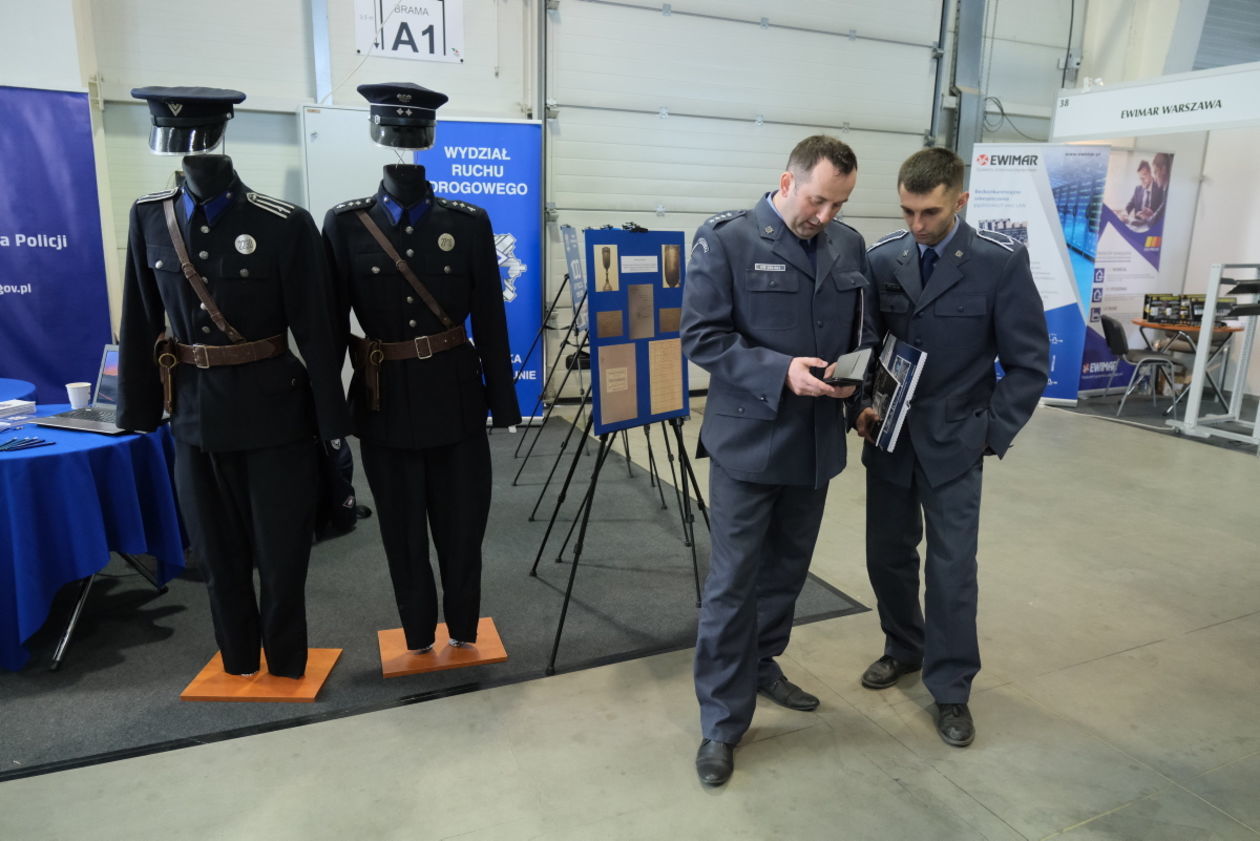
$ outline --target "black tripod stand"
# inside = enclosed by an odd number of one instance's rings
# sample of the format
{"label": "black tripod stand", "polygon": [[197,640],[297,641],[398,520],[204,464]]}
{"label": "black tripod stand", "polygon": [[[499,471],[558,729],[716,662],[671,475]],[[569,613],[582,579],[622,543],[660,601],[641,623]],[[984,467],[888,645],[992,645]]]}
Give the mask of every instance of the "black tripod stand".
{"label": "black tripod stand", "polygon": [[[545,673],[552,676],[555,672],[555,663],[583,549],[599,478],[605,462],[616,441],[616,432],[599,436],[599,446],[588,487],[557,558],[558,563],[576,528],[577,535],[574,544],[572,563],[553,646]],[[684,530],[684,543],[690,550],[696,594],[696,606],[700,601],[700,581],[694,535],[694,519],[691,508],[691,493],[694,488],[698,506],[704,514],[707,526],[708,519],[698,485],[683,443],[680,417],[668,421],[677,444],[682,482],[675,482],[676,491],[681,484],[680,512]],[[579,446],[571,462],[543,537],[529,574],[536,577],[538,566],[566,497],[576,470],[581,451]],[[586,439],[593,427],[594,419],[591,415],[581,434]],[[669,448],[668,432],[662,422],[662,430]],[[649,437],[649,463],[654,463]],[[671,449],[670,458],[672,471],[673,457]]]}

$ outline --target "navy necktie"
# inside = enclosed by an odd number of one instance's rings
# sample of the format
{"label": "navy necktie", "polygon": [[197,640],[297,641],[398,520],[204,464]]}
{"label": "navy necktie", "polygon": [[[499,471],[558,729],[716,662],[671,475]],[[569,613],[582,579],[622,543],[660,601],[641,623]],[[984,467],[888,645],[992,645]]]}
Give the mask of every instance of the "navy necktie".
{"label": "navy necktie", "polygon": [[933,248],[927,248],[921,256],[921,277],[922,283],[926,286],[933,272],[935,266],[939,258],[937,251]]}

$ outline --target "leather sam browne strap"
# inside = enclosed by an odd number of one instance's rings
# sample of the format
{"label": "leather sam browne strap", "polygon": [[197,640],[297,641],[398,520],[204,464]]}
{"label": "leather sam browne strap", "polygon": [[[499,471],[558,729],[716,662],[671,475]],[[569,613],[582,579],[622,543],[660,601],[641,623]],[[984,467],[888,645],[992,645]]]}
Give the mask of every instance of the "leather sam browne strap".
{"label": "leather sam browne strap", "polygon": [[350,355],[353,366],[364,373],[364,385],[368,400],[369,411],[380,411],[380,366],[382,362],[411,359],[427,359],[437,353],[460,346],[469,342],[463,325],[457,325],[450,330],[401,342],[384,342],[362,338],[355,335],[350,336]]}
{"label": "leather sam browne strap", "polygon": [[168,231],[180,262],[183,273],[215,325],[235,343],[243,343],[247,341],[241,333],[228,323],[205,285],[205,280],[192,264],[178,225],[173,198],[169,198],[162,202]]}
{"label": "leather sam browne strap", "polygon": [[174,413],[174,379],[175,369],[178,364],[188,364],[204,369],[215,367],[245,364],[275,357],[284,354],[288,348],[287,334],[280,334],[260,340],[224,346],[198,344],[186,345],[178,342],[162,333],[155,344],[155,361],[158,367],[162,385],[165,411],[169,414]]}
{"label": "leather sam browne strap", "polygon": [[355,211],[357,217],[420,297],[429,309],[449,331],[456,327],[456,323],[451,319],[397,251],[365,210]]}

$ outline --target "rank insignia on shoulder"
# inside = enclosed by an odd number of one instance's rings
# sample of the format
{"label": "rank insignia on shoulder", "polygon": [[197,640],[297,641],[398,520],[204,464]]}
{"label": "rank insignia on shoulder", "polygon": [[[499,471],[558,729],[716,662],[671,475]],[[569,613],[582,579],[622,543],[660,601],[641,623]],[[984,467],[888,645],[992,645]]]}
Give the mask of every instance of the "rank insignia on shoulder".
{"label": "rank insignia on shoulder", "polygon": [[1020,243],[1013,238],[1007,235],[996,231],[976,229],[975,233],[977,237],[993,243],[1009,251],[1013,252]]}
{"label": "rank insignia on shoulder", "polygon": [[344,201],[334,206],[333,211],[338,214],[360,210],[369,210],[375,203],[375,196]]}
{"label": "rank insignia on shoulder", "polygon": [[296,206],[288,202],[266,195],[254,192],[246,192],[246,199],[252,204],[282,218],[288,218]]}
{"label": "rank insignia on shoulder", "polygon": [[734,210],[720,213],[710,217],[705,223],[716,226],[743,215],[748,211],[744,210]]}
{"label": "rank insignia on shoulder", "polygon": [[460,200],[438,197],[436,200],[438,204],[444,207],[471,215],[476,215],[481,212],[481,208],[475,205],[464,202]]}
{"label": "rank insignia on shoulder", "polygon": [[135,200],[137,204],[159,201],[174,197],[178,192],[178,188],[171,188],[171,189],[149,193],[141,196]]}
{"label": "rank insignia on shoulder", "polygon": [[869,252],[887,243],[899,240],[906,236],[910,232],[906,229],[900,229],[884,236],[868,247],[867,250]]}

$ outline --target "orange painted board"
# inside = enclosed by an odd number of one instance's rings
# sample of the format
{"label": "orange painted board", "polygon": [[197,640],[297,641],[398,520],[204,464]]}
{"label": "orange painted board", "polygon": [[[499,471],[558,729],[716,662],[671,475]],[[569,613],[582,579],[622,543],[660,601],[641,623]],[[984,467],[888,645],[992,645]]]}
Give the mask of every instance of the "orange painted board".
{"label": "orange painted board", "polygon": [[407,649],[404,633],[401,628],[377,631],[383,677],[388,678],[487,664],[504,662],[509,658],[492,618],[481,617],[478,623],[476,644],[456,648],[449,645],[449,636],[445,622],[436,627],[435,641],[432,650],[424,654],[416,654]]}
{"label": "orange painted board", "polygon": [[265,656],[261,659],[260,671],[251,676],[230,675],[223,670],[221,653],[217,652],[180,695],[181,701],[241,701],[264,702],[313,702],[329,676],[343,649],[308,648],[306,672],[302,678],[294,679],[268,674]]}

